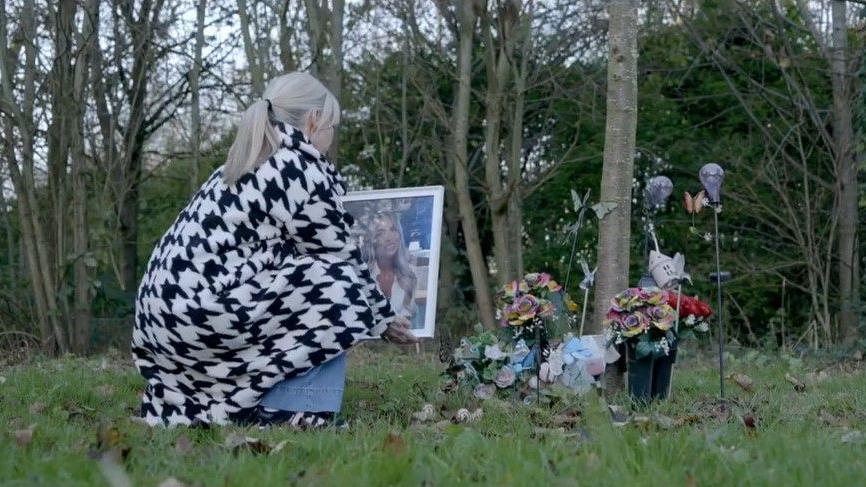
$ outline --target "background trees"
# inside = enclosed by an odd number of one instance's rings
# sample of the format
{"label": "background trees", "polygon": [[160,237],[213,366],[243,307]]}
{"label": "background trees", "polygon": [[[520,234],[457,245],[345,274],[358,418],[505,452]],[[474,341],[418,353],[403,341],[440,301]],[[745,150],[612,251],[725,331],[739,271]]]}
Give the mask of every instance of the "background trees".
{"label": "background trees", "polygon": [[[391,0],[359,3],[330,0],[8,0],[0,11],[0,117],[3,197],[0,239],[0,337],[3,343],[33,343],[49,351],[84,351],[110,343],[124,344],[132,322],[132,298],[149,251],[197,186],[223,159],[236,113],[260,94],[267,79],[290,69],[311,69],[339,96],[345,109],[335,158],[355,188],[442,184],[447,188],[440,329],[460,331],[477,322],[493,327],[492,289],[527,270],[545,270],[563,277],[568,259],[563,230],[574,218],[569,191],[591,189],[597,200],[611,200],[614,181],[619,208],[580,236],[578,251],[590,261],[601,261],[596,309],[611,290],[637,281],[642,265],[642,235],[627,236],[628,219],[637,219],[642,182],[661,171],[673,179],[677,193],[699,189],[694,174],[703,162],[720,162],[728,171],[723,238],[725,264],[736,276],[727,289],[733,339],[773,346],[823,346],[859,337],[862,255],[859,169],[864,159],[864,5],[834,0],[807,2],[648,2],[626,24],[617,23],[620,2],[554,0]],[[661,215],[660,242],[665,249],[684,251],[696,277],[709,272],[706,214],[688,217],[674,205]],[[632,51],[608,56],[621,37],[607,33],[621,24],[635,29],[637,88],[617,75]],[[697,292],[709,293],[698,278]]]}

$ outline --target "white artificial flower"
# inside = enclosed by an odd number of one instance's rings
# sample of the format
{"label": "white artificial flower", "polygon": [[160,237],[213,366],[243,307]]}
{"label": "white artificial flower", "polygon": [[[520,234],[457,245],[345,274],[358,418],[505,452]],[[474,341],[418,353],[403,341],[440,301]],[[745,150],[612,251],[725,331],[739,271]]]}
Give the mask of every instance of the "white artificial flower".
{"label": "white artificial flower", "polygon": [[501,350],[498,344],[493,345],[489,345],[485,347],[484,355],[486,359],[493,360],[500,360],[506,358],[507,355]]}

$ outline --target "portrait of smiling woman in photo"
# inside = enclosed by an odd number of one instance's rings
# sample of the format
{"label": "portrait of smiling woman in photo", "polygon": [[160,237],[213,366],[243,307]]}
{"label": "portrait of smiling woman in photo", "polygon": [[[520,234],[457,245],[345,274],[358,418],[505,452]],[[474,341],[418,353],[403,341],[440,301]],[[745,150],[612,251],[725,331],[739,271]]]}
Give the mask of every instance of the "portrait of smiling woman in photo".
{"label": "portrait of smiling woman in photo", "polygon": [[415,292],[418,280],[410,262],[402,227],[395,213],[383,212],[376,215],[371,221],[366,238],[366,260],[370,268],[371,274],[384,294],[388,299],[394,312],[413,322],[413,328],[417,328],[414,319],[418,310],[415,300]]}

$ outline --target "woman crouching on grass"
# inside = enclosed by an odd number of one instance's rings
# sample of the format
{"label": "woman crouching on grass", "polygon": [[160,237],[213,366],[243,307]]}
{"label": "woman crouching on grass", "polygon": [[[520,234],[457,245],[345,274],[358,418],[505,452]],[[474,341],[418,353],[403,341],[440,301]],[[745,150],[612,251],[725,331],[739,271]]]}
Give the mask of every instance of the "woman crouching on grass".
{"label": "woman crouching on grass", "polygon": [[271,80],[262,97],[244,112],[225,165],[215,171],[178,216],[154,250],[137,295],[132,349],[136,366],[147,381],[140,411],[149,425],[179,425],[241,423],[265,424],[282,423],[303,427],[327,426],[340,407],[345,379],[345,351],[365,337],[382,337],[398,343],[413,343],[417,339],[408,331],[409,321],[395,314],[380,292],[348,231],[354,220],[344,210],[339,197],[346,191],[342,176],[324,154],[331,143],[340,112],[336,98],[310,74],[295,72]]}

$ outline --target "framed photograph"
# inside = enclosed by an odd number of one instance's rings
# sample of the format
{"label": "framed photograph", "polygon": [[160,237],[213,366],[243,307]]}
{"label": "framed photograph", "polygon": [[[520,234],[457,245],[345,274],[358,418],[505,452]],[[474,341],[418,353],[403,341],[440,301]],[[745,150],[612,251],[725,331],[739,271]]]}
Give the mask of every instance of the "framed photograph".
{"label": "framed photograph", "polygon": [[397,314],[403,315],[411,321],[413,333],[418,337],[429,338],[434,337],[444,192],[444,187],[440,186],[421,187],[351,192],[342,197],[343,207],[356,220],[352,230],[373,277]]}

